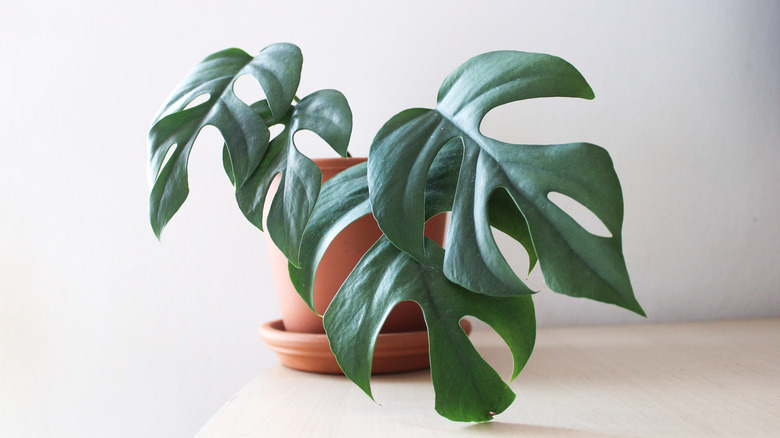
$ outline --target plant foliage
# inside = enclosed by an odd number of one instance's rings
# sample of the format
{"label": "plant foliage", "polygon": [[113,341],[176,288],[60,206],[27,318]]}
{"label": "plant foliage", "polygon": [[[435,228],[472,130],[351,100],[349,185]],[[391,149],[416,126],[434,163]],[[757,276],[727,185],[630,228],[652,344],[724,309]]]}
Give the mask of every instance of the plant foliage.
{"label": "plant foliage", "polygon": [[[548,286],[559,293],[611,303],[644,314],[634,296],[622,252],[623,201],[619,182],[607,151],[589,143],[550,145],[509,144],[482,135],[478,127],[489,110],[506,103],[536,97],[594,98],[591,88],[575,67],[555,56],[511,51],[490,52],[468,60],[444,80],[434,109],[408,109],[393,117],[377,132],[367,162],[342,172],[322,186],[320,169],[296,149],[295,134],[302,129],[315,132],[342,156],[346,156],[353,118],[345,97],[336,90],[319,90],[299,100],[296,96],[303,59],[298,47],[285,43],[268,46],[254,57],[236,48],[209,55],[189,73],[160,110],[149,133],[150,212],[153,229],[157,237],[188,196],[187,163],[194,142],[203,126],[214,125],[224,136],[223,166],[235,189],[238,206],[249,221],[262,230],[266,199],[276,177],[280,180],[265,220],[270,236],[289,260],[289,276],[304,301],[313,309],[313,283],[320,260],[336,235],[354,220],[373,213],[384,235],[369,249],[341,287],[323,318],[332,349],[344,373],[371,397],[370,379],[375,341],[388,314],[400,302],[413,301],[421,307],[428,330],[432,379],[436,393],[436,409],[442,416],[459,421],[487,421],[510,405],[516,395],[478,354],[459,324],[469,314],[489,324],[504,340],[512,353],[515,379],[533,350],[536,328],[531,290],[515,275],[495,243],[490,227],[501,230],[522,244],[529,256],[531,270],[538,262]],[[552,193],[567,195],[592,211],[610,232],[607,237],[592,234],[549,199]],[[424,224],[430,218],[445,211],[452,211],[445,250],[423,236]],[[257,79],[266,97],[248,106],[234,94],[234,82],[245,74]],[[269,127],[280,124],[283,129],[272,140]]]}
{"label": "plant foliage", "polygon": [[[459,324],[463,316],[472,315],[490,324],[502,337],[510,348],[514,362],[513,380],[519,373],[532,353],[535,337],[535,321],[533,304],[530,296],[496,297],[473,293],[448,280],[442,272],[444,249],[427,239],[427,258],[423,263],[398,250],[384,235],[365,255],[344,283],[324,315],[324,324],[331,347],[344,373],[370,396],[370,379],[375,342],[383,323],[395,305],[403,301],[414,301],[422,308],[428,330],[431,372],[436,395],[436,410],[442,415],[455,421],[487,421],[510,405],[516,396],[495,371],[480,357]],[[309,305],[313,307],[312,284],[317,265],[329,243],[347,224],[371,212],[366,181],[366,164],[360,164],[342,172],[325,184],[302,245],[302,268],[290,267],[290,275]],[[441,211],[451,202],[446,192],[439,192],[436,180],[446,178],[448,174],[436,165],[436,170],[428,191],[428,215],[432,216]]]}
{"label": "plant foliage", "polygon": [[[352,114],[344,96],[336,90],[320,90],[304,98],[296,105],[292,104],[299,84],[303,58],[298,47],[284,42],[266,47],[255,58],[238,49],[228,49],[209,56],[194,67],[163,106],[156,117],[149,134],[150,155],[149,174],[153,181],[150,199],[150,219],[157,237],[188,196],[187,164],[193,144],[203,126],[211,125],[219,129],[225,141],[223,157],[225,170],[236,189],[236,196],[241,211],[258,228],[263,229],[263,209],[268,190],[275,175],[282,175],[268,215],[268,231],[275,243],[292,262],[297,263],[300,240],[319,193],[322,177],[317,165],[296,150],[293,135],[300,130],[310,130],[321,136],[339,155],[346,156],[352,125]],[[236,96],[233,88],[236,80],[243,75],[250,75],[258,81],[267,98],[248,106]],[[283,124],[283,131],[271,140],[269,126]],[[206,102],[189,107],[200,96],[207,96]]]}
{"label": "plant foliage", "polygon": [[[634,297],[622,253],[621,232],[623,209],[621,189],[608,153],[600,147],[586,143],[541,146],[508,144],[482,135],[479,129],[482,119],[491,109],[509,102],[531,98],[560,96],[591,99],[594,93],[579,72],[564,60],[550,55],[508,51],[485,53],[469,60],[447,77],[440,89],[436,109],[412,109],[401,112],[386,123],[376,136],[369,154],[368,180],[371,205],[380,227],[393,244],[419,261],[427,258],[423,234],[425,186],[432,163],[443,146],[456,141],[462,148],[462,158],[449,164],[458,168],[458,176],[451,188],[454,192],[451,221],[448,229],[443,269],[449,279],[472,291],[493,296],[514,296],[533,293],[514,273],[498,249],[490,230],[491,198],[497,196],[510,208],[504,210],[508,214],[517,211],[515,224],[526,224],[530,239],[519,238],[532,256],[537,256],[546,282],[551,289],[569,295],[589,298],[618,305],[641,314],[642,310]],[[594,236],[547,198],[552,191],[574,198],[597,215],[611,233],[611,237]]]}

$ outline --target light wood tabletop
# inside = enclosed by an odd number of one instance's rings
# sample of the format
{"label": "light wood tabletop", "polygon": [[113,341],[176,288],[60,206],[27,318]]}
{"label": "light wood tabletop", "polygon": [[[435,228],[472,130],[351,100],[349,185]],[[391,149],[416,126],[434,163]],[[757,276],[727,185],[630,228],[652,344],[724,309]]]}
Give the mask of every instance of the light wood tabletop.
{"label": "light wood tabletop", "polygon": [[[343,376],[326,376],[290,370],[278,364],[261,373],[234,396],[201,430],[197,437],[347,437],[542,436],[767,437],[780,437],[780,319],[627,326],[539,329],[535,351],[522,374],[510,385],[517,395],[515,402],[491,422],[480,424],[450,422],[434,412],[434,393],[428,371],[373,377],[372,386],[376,404]],[[505,378],[511,374],[511,356],[499,337],[491,330],[478,327],[470,337],[479,351]]]}

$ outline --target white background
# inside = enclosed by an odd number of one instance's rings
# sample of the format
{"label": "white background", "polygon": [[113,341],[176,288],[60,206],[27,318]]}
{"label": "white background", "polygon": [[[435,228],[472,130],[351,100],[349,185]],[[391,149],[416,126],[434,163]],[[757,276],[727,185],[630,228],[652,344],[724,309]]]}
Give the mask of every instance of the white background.
{"label": "white background", "polygon": [[[301,46],[305,59],[300,95],[322,88],[338,88],[348,97],[354,112],[353,154],[365,155],[373,135],[385,120],[403,108],[433,106],[440,81],[463,60],[488,50],[509,49],[551,53],[567,59],[581,71],[596,92],[595,101],[555,100],[509,104],[488,115],[483,131],[502,140],[527,143],[589,141],[609,149],[623,187],[625,202],[624,251],[636,294],[649,316],[647,320],[615,307],[559,296],[543,289],[537,297],[539,320],[542,325],[601,324],[780,316],[780,197],[780,8],[777,2],[740,1],[548,2],[541,6],[519,1],[286,1],[59,1],[25,2],[2,0],[0,10],[0,437],[189,437],[253,375],[277,361],[255,335],[260,323],[279,317],[267,272],[263,235],[246,222],[235,205],[230,186],[221,169],[219,136],[208,129],[191,158],[191,195],[158,244],[147,221],[146,132],[157,108],[191,67],[210,52],[237,46],[254,53],[272,42],[289,41]],[[502,241],[514,266],[524,269],[518,249]]]}

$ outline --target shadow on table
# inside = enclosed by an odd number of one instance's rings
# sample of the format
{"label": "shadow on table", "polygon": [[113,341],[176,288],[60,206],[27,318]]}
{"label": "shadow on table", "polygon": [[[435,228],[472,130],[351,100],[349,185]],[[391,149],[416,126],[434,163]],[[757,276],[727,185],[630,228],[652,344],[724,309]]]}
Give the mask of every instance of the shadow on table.
{"label": "shadow on table", "polygon": [[515,437],[522,436],[545,437],[549,436],[553,437],[588,437],[613,436],[615,435],[601,434],[596,432],[537,425],[529,425],[508,423],[497,421],[486,422],[468,426],[464,428],[464,432],[468,432],[469,436],[507,436]]}

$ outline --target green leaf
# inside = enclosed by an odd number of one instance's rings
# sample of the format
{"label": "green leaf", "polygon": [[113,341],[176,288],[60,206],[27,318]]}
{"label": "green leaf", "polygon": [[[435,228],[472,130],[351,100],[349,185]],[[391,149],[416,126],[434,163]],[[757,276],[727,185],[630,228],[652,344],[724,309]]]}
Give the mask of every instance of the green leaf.
{"label": "green leaf", "polygon": [[[268,100],[261,100],[250,105],[250,108],[263,119],[264,123],[269,127],[276,123],[267,101]],[[232,185],[236,186],[236,182],[230,158],[230,153],[226,143],[223,147],[223,167]],[[289,117],[293,107],[289,107],[287,115],[286,113],[279,121],[279,123],[284,123],[284,121],[289,121]],[[266,154],[270,153],[267,149]]]}
{"label": "green leaf", "polygon": [[430,240],[426,240],[428,258],[425,266],[399,250],[384,235],[368,252],[345,282],[324,315],[324,325],[331,347],[343,372],[371,397],[370,379],[374,346],[384,320],[393,308],[402,301],[414,301],[422,308],[428,330],[432,380],[436,394],[436,411],[454,421],[488,421],[511,404],[516,395],[474,348],[459,324],[464,316],[473,315],[491,325],[502,337],[512,352],[514,367],[513,380],[519,373],[532,353],[535,336],[535,320],[531,296],[507,297],[494,297],[473,293],[447,280],[441,271],[444,251]]}
{"label": "green leaf", "polygon": [[[514,360],[514,379],[530,356],[535,337],[535,321],[531,297],[492,297],[473,293],[447,280],[441,272],[443,253],[441,248],[429,241],[424,265],[399,251],[384,236],[367,253],[339,291],[325,315],[325,325],[331,345],[345,374],[370,395],[369,379],[375,339],[387,314],[398,301],[411,300],[418,302],[423,309],[429,332],[431,368],[436,394],[437,411],[448,418],[461,421],[487,421],[511,403],[515,396],[492,368],[481,359],[459,326],[460,319],[466,315],[473,315],[493,326],[510,346]],[[362,163],[340,173],[324,184],[301,245],[301,269],[289,264],[290,278],[303,298],[313,310],[313,286],[317,265],[332,239],[350,223],[370,212],[366,179],[366,164]],[[452,161],[461,154],[458,145],[453,144],[445,147],[434,161],[426,190],[426,217],[431,217],[451,207],[453,197],[448,182],[452,177]]]}
{"label": "green leaf", "polygon": [[[153,229],[158,238],[164,227],[183,203],[188,195],[187,164],[193,143],[204,126],[211,125],[218,128],[226,142],[230,164],[229,175],[237,186],[243,185],[263,158],[268,147],[269,135],[266,122],[236,96],[233,91],[233,84],[238,77],[248,74],[257,79],[266,94],[271,111],[276,118],[283,116],[293,100],[300,78],[302,59],[299,49],[295,45],[282,43],[268,46],[254,58],[239,49],[228,49],[208,56],[194,68],[177,88],[158,113],[149,134],[149,175],[153,179],[150,200],[150,217]],[[190,108],[186,107],[197,98],[204,95],[208,96],[207,101]]]}
{"label": "green leaf", "polygon": [[[292,283],[307,305],[314,311],[313,294],[314,279],[320,260],[330,244],[341,231],[357,219],[371,213],[366,174],[368,164],[364,162],[351,167],[339,173],[324,184],[319,198],[302,239],[299,266],[290,264],[289,272]],[[460,155],[460,149],[455,143],[444,148],[433,164],[426,187],[426,220],[451,209],[454,192],[451,189],[453,177],[457,177],[457,167],[453,170],[452,164]]]}
{"label": "green leaf", "polygon": [[315,276],[318,265],[329,245],[341,231],[351,223],[371,212],[366,181],[366,162],[351,167],[337,174],[324,184],[318,200],[302,239],[300,255],[300,268],[289,263],[289,273],[291,281],[306,304],[315,312],[313,289]]}
{"label": "green leaf", "polygon": [[488,204],[488,215],[491,226],[503,232],[522,244],[529,257],[529,275],[535,266],[538,259],[528,227],[527,222],[507,191],[502,188],[494,191],[491,195]]}
{"label": "green leaf", "polygon": [[[246,183],[237,188],[236,196],[241,210],[250,222],[263,230],[263,209],[268,190],[273,179],[278,174],[282,175],[268,214],[267,225],[269,234],[276,245],[294,265],[298,264],[300,244],[304,230],[319,195],[322,178],[321,172],[314,162],[299,152],[294,144],[294,134],[302,130],[309,130],[320,136],[340,155],[346,156],[352,125],[352,114],[346,99],[341,93],[335,90],[321,90],[304,97],[279,123],[285,128],[272,142],[266,155]],[[261,102],[254,107],[261,115],[264,107]]]}
{"label": "green leaf", "polygon": [[[600,147],[585,143],[546,146],[509,144],[483,136],[478,129],[483,117],[498,105],[529,98],[554,96],[592,98],[593,92],[578,71],[562,59],[550,55],[504,51],[484,54],[471,59],[457,69],[445,80],[440,90],[436,110],[417,109],[401,112],[385,124],[374,140],[369,155],[368,183],[373,210],[381,229],[396,246],[418,260],[425,258],[421,201],[424,197],[426,180],[431,164],[444,145],[457,140],[462,146],[462,157],[454,195],[443,269],[449,279],[473,291],[496,296],[513,296],[533,293],[513,272],[496,245],[490,229],[491,222],[499,224],[526,247],[533,262],[536,253],[547,284],[557,292],[615,304],[639,313],[643,313],[633,294],[621,249],[622,199],[619,183],[608,154]],[[600,218],[612,235],[609,239],[592,235],[548,199],[549,192],[563,193],[581,203]],[[503,217],[491,205],[492,201],[510,207],[503,190],[519,211],[500,209],[511,216]],[[512,217],[517,225],[507,224]]]}

